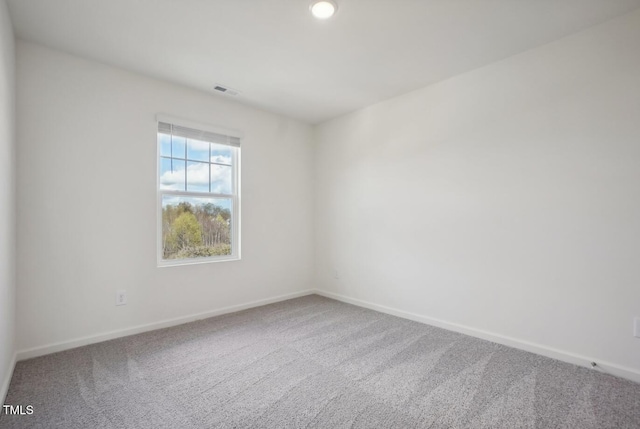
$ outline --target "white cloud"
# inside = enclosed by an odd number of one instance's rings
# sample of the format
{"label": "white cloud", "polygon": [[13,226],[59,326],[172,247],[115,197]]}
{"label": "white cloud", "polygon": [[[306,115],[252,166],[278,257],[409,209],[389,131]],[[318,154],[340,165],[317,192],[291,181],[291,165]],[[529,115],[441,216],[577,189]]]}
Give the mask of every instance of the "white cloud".
{"label": "white cloud", "polygon": [[184,170],[175,170],[171,171],[166,171],[160,178],[161,189],[178,190],[184,190],[184,181],[185,177],[184,174]]}
{"label": "white cloud", "polygon": [[187,170],[187,180],[189,185],[206,185],[208,188],[209,176],[209,165],[204,163],[196,163],[188,165]]}
{"label": "white cloud", "polygon": [[[211,192],[216,193],[222,193],[226,194],[231,193],[232,186],[231,179],[231,167],[222,166],[211,163]],[[193,163],[188,165],[187,170],[187,179],[189,187],[202,187],[204,191],[208,191],[209,183],[209,164],[205,163]],[[171,171],[165,171],[160,178],[160,182],[162,189],[177,190],[184,190],[184,183],[185,173],[184,168]],[[216,158],[223,158],[230,163],[230,157],[217,156]]]}
{"label": "white cloud", "polygon": [[208,152],[209,150],[209,144],[210,143],[197,140],[193,140],[189,139],[188,142],[189,148],[193,150],[200,151],[204,151]]}
{"label": "white cloud", "polygon": [[211,157],[211,162],[222,164],[224,164],[231,165],[231,157],[229,156],[219,155],[215,155]]}

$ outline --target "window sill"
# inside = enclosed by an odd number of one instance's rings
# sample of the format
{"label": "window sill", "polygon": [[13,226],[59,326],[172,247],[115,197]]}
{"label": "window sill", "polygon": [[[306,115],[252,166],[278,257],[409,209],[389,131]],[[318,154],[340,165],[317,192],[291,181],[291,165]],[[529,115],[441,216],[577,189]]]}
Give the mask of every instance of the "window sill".
{"label": "window sill", "polygon": [[194,265],[213,263],[223,262],[227,262],[240,261],[241,257],[233,255],[224,257],[200,258],[191,259],[169,260],[162,260],[158,262],[158,268],[177,267],[177,266]]}

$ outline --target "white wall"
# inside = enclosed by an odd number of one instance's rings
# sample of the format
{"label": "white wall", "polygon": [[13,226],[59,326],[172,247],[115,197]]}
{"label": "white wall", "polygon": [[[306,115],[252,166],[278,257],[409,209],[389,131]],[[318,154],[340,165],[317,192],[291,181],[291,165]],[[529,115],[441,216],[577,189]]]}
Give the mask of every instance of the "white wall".
{"label": "white wall", "polygon": [[320,289],[341,296],[444,322],[451,327],[506,342],[566,358],[582,356],[640,374],[640,339],[632,337],[632,318],[640,313],[640,10],[606,24],[448,80],[324,123],[317,128],[316,283]]}
{"label": "white wall", "polygon": [[[18,348],[22,351],[85,337],[298,292],[312,286],[313,217],[312,208],[312,131],[310,126],[215,96],[176,86],[20,41],[17,48],[18,93],[17,103],[18,133]],[[160,112],[195,121],[243,131],[242,164],[242,261],[163,268],[156,267],[156,113]],[[115,307],[115,290],[127,289],[129,305]]]}
{"label": "white wall", "polygon": [[0,0],[0,403],[4,400],[13,367],[14,356],[15,296],[16,285],[15,278],[15,135],[14,129],[15,119],[14,111],[15,91],[15,45],[12,26],[5,0]]}

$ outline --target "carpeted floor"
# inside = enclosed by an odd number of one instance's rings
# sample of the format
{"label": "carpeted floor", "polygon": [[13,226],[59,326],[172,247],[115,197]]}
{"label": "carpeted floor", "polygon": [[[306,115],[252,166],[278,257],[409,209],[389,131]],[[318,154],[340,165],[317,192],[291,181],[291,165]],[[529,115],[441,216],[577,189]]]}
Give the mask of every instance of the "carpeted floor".
{"label": "carpeted floor", "polygon": [[18,363],[10,387],[6,404],[34,405],[33,416],[0,416],[0,428],[386,428],[640,428],[640,384],[448,331],[315,296],[310,296],[72,350]]}

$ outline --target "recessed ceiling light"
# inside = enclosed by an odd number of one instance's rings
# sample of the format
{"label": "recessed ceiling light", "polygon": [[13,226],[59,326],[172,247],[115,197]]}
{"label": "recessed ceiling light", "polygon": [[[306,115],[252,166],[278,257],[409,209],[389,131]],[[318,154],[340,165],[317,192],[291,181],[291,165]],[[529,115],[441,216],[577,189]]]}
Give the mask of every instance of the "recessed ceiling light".
{"label": "recessed ceiling light", "polygon": [[334,15],[337,9],[337,5],[334,1],[330,0],[321,0],[319,1],[313,1],[310,6],[310,10],[315,17],[319,19],[325,19],[329,18]]}

